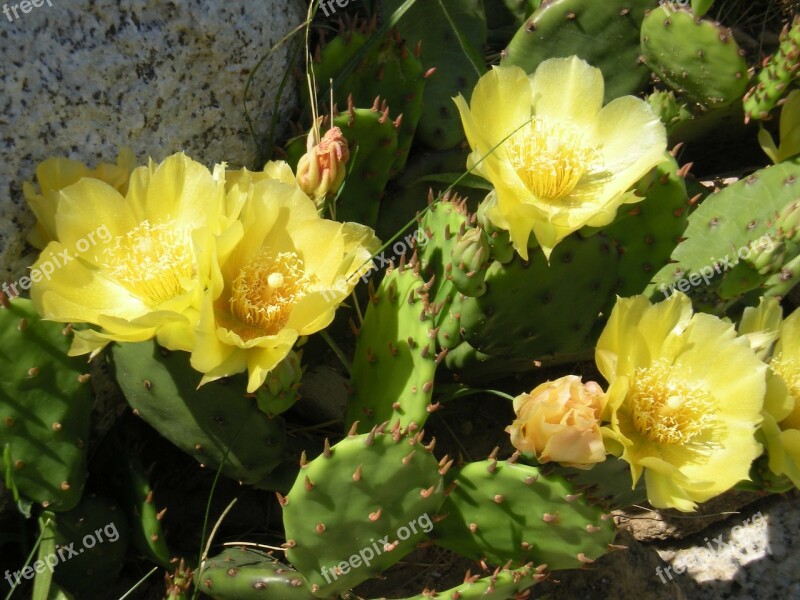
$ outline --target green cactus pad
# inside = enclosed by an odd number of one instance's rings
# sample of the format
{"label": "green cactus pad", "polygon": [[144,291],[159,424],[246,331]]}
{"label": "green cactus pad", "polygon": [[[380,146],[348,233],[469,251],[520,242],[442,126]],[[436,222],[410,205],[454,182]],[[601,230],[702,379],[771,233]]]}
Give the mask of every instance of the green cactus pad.
{"label": "green cactus pad", "polygon": [[[483,52],[487,39],[487,31],[483,2],[479,0],[439,0],[435,2],[417,2],[408,9],[398,23],[397,28],[411,47],[421,42],[421,59],[426,68],[437,68],[436,72],[427,81],[423,101],[423,111],[418,125],[417,138],[429,147],[440,150],[451,149],[465,139],[459,116],[452,98],[460,93],[468,96],[479,78],[485,71]],[[403,4],[404,0],[384,0],[381,4],[385,14],[391,14]]]}
{"label": "green cactus pad", "polygon": [[640,62],[639,31],[646,9],[652,7],[652,2],[641,0],[606,0],[599,2],[592,0],[553,0],[543,2],[518,31],[504,52],[503,65],[518,65],[531,74],[546,59],[576,55],[602,71],[605,82],[605,102],[617,97],[638,92],[645,84],[649,76],[649,70]]}
{"label": "green cactus pad", "polygon": [[463,583],[446,591],[436,592],[429,590],[404,600],[427,600],[431,598],[439,598],[443,600],[507,600],[511,599],[520,600],[528,597],[525,591],[548,576],[543,569],[534,569],[528,565],[515,569],[498,568],[491,576],[479,578],[468,573]]}
{"label": "green cactus pad", "polygon": [[677,246],[671,257],[672,262],[657,273],[646,293],[662,299],[677,290],[689,294],[699,307],[706,307],[710,310],[725,310],[741,295],[759,286],[767,277],[739,259],[751,256],[761,240],[772,238],[771,229],[780,212],[800,195],[800,157],[761,170],[706,198],[689,218],[683,242]]}
{"label": "green cactus pad", "polygon": [[70,329],[58,324],[41,320],[29,300],[18,298],[7,302],[0,310],[0,360],[4,375],[0,384],[0,448],[3,452],[7,481],[22,496],[52,510],[63,511],[75,507],[82,495],[86,477],[86,455],[93,396],[85,359],[67,357],[71,339]]}
{"label": "green cactus pad", "polygon": [[337,201],[336,216],[339,221],[352,221],[362,223],[374,228],[377,222],[380,201],[390,176],[391,166],[397,152],[399,124],[389,119],[388,109],[381,110],[379,100],[371,109],[354,108],[351,104],[347,111],[335,117],[333,124],[339,127],[349,144],[351,157],[348,166],[348,173]]}
{"label": "green cactus pad", "polygon": [[561,476],[546,476],[536,467],[491,460],[467,464],[457,472],[454,479],[456,487],[448,496],[440,511],[446,517],[437,523],[432,534],[435,543],[473,559],[485,559],[495,565],[533,563],[546,565],[551,570],[583,567],[606,553],[616,534],[613,520],[599,509],[590,505]]}
{"label": "green cactus pad", "polygon": [[311,594],[302,575],[290,567],[281,563],[268,554],[250,548],[228,548],[219,554],[208,559],[197,578],[198,587],[207,595],[216,600],[245,600],[271,598],[283,600],[312,600],[316,597]]}
{"label": "green cactus pad", "polygon": [[368,431],[374,426],[387,421],[394,423],[399,419],[401,426],[406,427],[413,423],[422,426],[429,415],[436,361],[435,333],[428,305],[426,284],[412,267],[402,266],[387,272],[378,289],[371,297],[357,341],[351,376],[353,393],[347,404],[347,425],[358,422],[359,431]]}
{"label": "green cactus pad", "polygon": [[667,155],[669,159],[657,167],[652,174],[640,182],[636,190],[637,194],[646,198],[642,201],[630,206],[605,231],[620,252],[619,277],[616,294],[623,297],[640,294],[651,281],[655,274],[667,264],[671,255],[686,227],[689,214],[689,200],[684,179],[678,173],[678,166],[672,155]]}
{"label": "green cactus pad", "polygon": [[585,239],[574,233],[561,242],[552,253],[549,266],[541,251],[532,250],[530,263],[524,261],[517,255],[508,265],[495,262],[489,266],[485,279],[487,291],[479,297],[465,297],[461,309],[461,325],[463,338],[478,352],[505,359],[520,358],[533,368],[533,360],[559,362],[574,354],[587,351],[593,346],[591,332],[600,312],[611,296],[616,279],[619,257],[608,238],[598,234]]}
{"label": "green cactus pad", "polygon": [[397,426],[392,432],[384,433],[384,426],[367,434],[349,436],[301,468],[295,484],[282,502],[288,560],[304,575],[316,597],[323,598],[348,589],[390,567],[415,548],[433,526],[430,517],[435,514],[444,498],[443,483],[438,464],[432,453],[432,445],[424,446],[419,436],[403,436]]}
{"label": "green cactus pad", "polygon": [[653,10],[644,19],[641,29],[641,49],[646,62],[664,83],[690,100],[706,108],[717,108],[729,105],[742,97],[748,84],[748,73],[743,51],[738,46],[730,30],[710,21],[698,19],[690,11],[679,9],[666,15],[663,10]]}
{"label": "green cactus pad", "polygon": [[245,377],[239,376],[207,384],[197,390],[201,375],[189,366],[189,354],[181,352],[169,352],[160,348],[154,342],[114,345],[112,352],[118,381],[129,403],[136,412],[162,435],[201,463],[213,469],[222,464],[222,474],[252,485],[269,485],[268,474],[282,461],[285,442],[284,424],[280,417],[270,418],[258,409],[255,398],[245,396]]}
{"label": "green cactus pad", "polygon": [[746,121],[753,119],[767,119],[771,110],[775,107],[778,102],[789,90],[789,86],[800,74],[800,17],[796,17],[791,26],[787,25],[781,33],[781,40],[778,50],[765,63],[758,73],[755,85],[748,92],[743,101]]}
{"label": "green cactus pad", "polygon": [[128,522],[123,512],[110,500],[91,494],[82,500],[80,504],[70,511],[56,515],[55,531],[56,555],[59,559],[54,572],[54,580],[74,594],[91,594],[86,597],[94,597],[96,593],[115,581],[123,565],[129,542]]}

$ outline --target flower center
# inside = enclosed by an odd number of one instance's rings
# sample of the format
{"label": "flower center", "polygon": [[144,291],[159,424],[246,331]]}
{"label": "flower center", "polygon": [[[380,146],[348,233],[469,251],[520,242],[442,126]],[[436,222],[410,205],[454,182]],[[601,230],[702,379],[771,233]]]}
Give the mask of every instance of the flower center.
{"label": "flower center", "polygon": [[599,156],[595,149],[587,144],[583,135],[577,127],[565,122],[549,123],[540,118],[535,118],[509,139],[507,152],[513,167],[528,189],[535,197],[542,199],[558,199],[569,195],[586,176],[591,177],[592,173],[598,171]]}
{"label": "flower center", "polygon": [[183,281],[194,277],[195,271],[191,241],[187,232],[178,228],[172,223],[153,225],[144,220],[140,225],[130,231],[124,236],[117,236],[113,243],[104,249],[99,260],[114,279],[138,297],[148,300],[153,306],[171,299],[185,291]]}
{"label": "flower center", "polygon": [[673,368],[666,364],[657,362],[648,368],[637,370],[632,378],[630,396],[633,407],[632,415],[635,428],[650,440],[657,443],[669,445],[684,444],[691,441],[700,434],[710,428],[714,420],[713,413],[715,402],[709,393],[699,389],[692,389],[679,381]]}
{"label": "flower center", "polygon": [[276,334],[285,326],[295,305],[308,293],[308,287],[316,281],[316,277],[305,273],[302,260],[293,252],[273,253],[267,248],[263,248],[239,273],[231,286],[230,305],[233,316],[248,327],[246,332],[239,332],[244,340],[259,336]]}

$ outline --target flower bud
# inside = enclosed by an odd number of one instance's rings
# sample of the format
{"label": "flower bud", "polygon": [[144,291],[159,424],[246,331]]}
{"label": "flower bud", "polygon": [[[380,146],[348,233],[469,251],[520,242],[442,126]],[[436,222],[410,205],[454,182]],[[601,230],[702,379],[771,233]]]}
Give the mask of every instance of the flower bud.
{"label": "flower bud", "polygon": [[569,374],[554,381],[548,381],[538,386],[529,394],[523,393],[514,399],[513,405],[517,418],[506,430],[511,435],[511,443],[519,450],[534,453],[538,461],[542,463],[553,461],[570,466],[589,470],[593,464],[604,461],[606,453],[599,425],[599,419],[602,408],[603,391],[596,382],[582,383],[581,378]]}
{"label": "flower bud", "polygon": [[331,127],[317,144],[317,134],[312,130],[308,137],[307,153],[302,156],[297,166],[297,180],[300,187],[314,202],[321,209],[326,198],[332,196],[337,192],[343,181],[346,173],[345,167],[349,157],[349,151],[347,141],[338,127]]}

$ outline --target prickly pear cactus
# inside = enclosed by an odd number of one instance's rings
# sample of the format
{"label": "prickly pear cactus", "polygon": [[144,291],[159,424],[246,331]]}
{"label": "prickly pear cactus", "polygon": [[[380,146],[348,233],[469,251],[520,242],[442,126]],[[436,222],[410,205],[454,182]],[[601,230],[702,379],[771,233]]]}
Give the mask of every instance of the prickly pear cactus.
{"label": "prickly pear cactus", "polygon": [[795,17],[791,27],[787,24],[781,34],[781,39],[779,47],[775,54],[768,58],[764,63],[756,78],[756,83],[746,94],[743,101],[746,121],[753,119],[763,120],[768,118],[770,112],[781,98],[788,92],[789,86],[800,74],[800,17]]}
{"label": "prickly pear cactus", "polygon": [[605,83],[605,102],[620,96],[635,93],[643,87],[650,75],[648,69],[640,63],[639,31],[646,10],[652,7],[652,2],[644,0],[606,0],[600,3],[588,0],[553,0],[542,4],[520,28],[505,50],[501,64],[519,66],[532,74],[538,65],[546,59],[576,55],[602,70]]}
{"label": "prickly pear cactus", "polygon": [[[479,78],[486,70],[482,56],[487,37],[486,19],[482,2],[478,0],[440,0],[436,2],[418,2],[409,7],[397,24],[397,28],[411,47],[421,43],[421,59],[426,68],[436,68],[436,73],[427,80],[423,101],[423,110],[419,123],[417,134],[418,139],[431,148],[442,150],[453,148],[465,138],[459,115],[451,98],[461,93],[468,95]],[[385,14],[390,15],[402,5],[405,0],[384,0],[381,4]]]}
{"label": "prickly pear cactus", "polygon": [[433,535],[435,543],[473,559],[484,559],[493,564],[502,565],[508,562],[519,565],[527,563],[544,564],[551,570],[584,567],[607,552],[616,532],[613,520],[601,510],[588,504],[581,493],[577,493],[563,478],[553,475],[546,476],[535,467],[491,459],[468,464],[457,471],[453,480],[456,485],[441,508],[441,514],[447,516],[435,525]]}
{"label": "prickly pear cactus", "polygon": [[283,564],[270,555],[254,549],[242,548],[226,548],[218,555],[208,559],[197,577],[198,584],[203,593],[217,600],[244,600],[270,598],[285,600],[312,600],[316,597],[311,593],[302,575],[290,567]]}
{"label": "prickly pear cactus", "polygon": [[[426,74],[420,61],[420,47],[409,48],[397,32],[393,30],[370,49],[334,88],[334,102],[340,106],[347,106],[349,95],[356,106],[370,106],[378,95],[386,102],[392,119],[398,121],[398,146],[390,168],[393,175],[404,169],[413,138],[422,113]],[[316,81],[320,91],[319,96],[320,101],[327,100],[330,92],[329,80],[335,79],[347,62],[355,59],[355,55],[367,42],[374,29],[364,24],[361,31],[355,30],[341,33],[316,52],[313,64]]]}
{"label": "prickly pear cactus", "polygon": [[388,432],[385,424],[366,434],[348,436],[310,462],[303,464],[295,483],[286,497],[281,499],[286,535],[287,558],[305,576],[315,597],[324,598],[346,590],[390,567],[414,549],[433,527],[431,519],[444,499],[442,472],[446,472],[447,465],[441,468],[432,453],[433,444],[423,445],[421,435],[406,434],[397,426]]}
{"label": "prickly pear cactus", "polygon": [[435,332],[428,302],[429,285],[425,283],[414,267],[401,264],[398,268],[389,270],[376,291],[371,291],[370,300],[357,341],[351,374],[353,393],[348,402],[347,415],[348,426],[357,422],[358,430],[364,432],[385,421],[393,423],[399,420],[401,426],[406,427],[414,423],[422,427],[432,409],[431,402],[434,374],[439,360],[436,355]]}
{"label": "prickly pear cactus", "polygon": [[215,470],[221,465],[223,474],[252,485],[269,485],[269,473],[282,461],[285,443],[284,425],[280,417],[270,418],[258,409],[255,398],[245,397],[245,385],[242,377],[234,377],[222,382],[212,382],[197,389],[201,376],[189,366],[188,353],[165,351],[153,343],[115,345],[112,351],[117,379],[129,403],[134,411],[170,441],[203,464]]}
{"label": "prickly pear cactus", "polygon": [[71,340],[71,328],[55,323],[42,321],[29,300],[19,298],[9,301],[2,297],[4,305],[0,310],[0,359],[4,374],[0,387],[0,446],[2,450],[7,480],[18,494],[52,510],[61,511],[72,509],[80,500],[86,479],[86,457],[90,420],[94,398],[85,360],[66,356]]}
{"label": "prickly pear cactus", "polygon": [[72,510],[56,515],[55,532],[56,551],[54,556],[59,558],[54,571],[54,579],[67,590],[78,595],[87,594],[91,597],[102,589],[115,581],[123,565],[129,542],[128,522],[122,510],[114,502],[93,494],[86,497]]}
{"label": "prickly pear cactus", "polygon": [[374,227],[377,221],[381,199],[391,174],[391,166],[398,148],[398,133],[400,126],[400,120],[392,121],[389,117],[389,109],[381,105],[380,99],[376,99],[371,109],[355,108],[351,102],[346,111],[334,118],[333,124],[341,129],[350,146],[350,161],[348,165],[348,173],[337,201],[336,216],[339,221],[354,221]]}
{"label": "prickly pear cactus", "polygon": [[641,27],[641,50],[646,62],[664,83],[690,100],[706,108],[720,108],[739,100],[745,92],[748,81],[748,73],[744,53],[739,47],[730,30],[716,23],[698,18],[688,10],[679,9],[666,14],[661,10],[653,10],[645,18]]}
{"label": "prickly pear cactus", "polygon": [[616,294],[622,297],[640,294],[651,281],[655,274],[669,262],[670,257],[686,227],[690,208],[686,186],[683,177],[685,170],[680,170],[674,158],[670,154],[668,160],[657,167],[651,175],[639,182],[636,191],[644,200],[631,206],[615,220],[613,224],[605,230],[620,254],[619,277]]}
{"label": "prickly pear cactus", "polygon": [[697,305],[710,311],[721,312],[727,309],[743,294],[761,285],[767,277],[741,260],[755,257],[760,252],[768,250],[777,243],[770,232],[781,211],[799,196],[800,159],[794,159],[761,170],[706,198],[689,218],[683,242],[677,246],[671,257],[672,264],[667,265],[658,272],[645,292],[656,297],[668,296],[676,290],[687,293]]}
{"label": "prickly pear cactus", "polygon": [[[507,264],[492,262],[485,275],[486,293],[477,297],[465,297],[460,310],[462,335],[474,350],[505,360],[510,370],[520,366],[506,360],[519,357],[533,369],[533,360],[559,362],[590,350],[593,344],[590,334],[600,312],[611,297],[617,274],[619,255],[607,238],[599,234],[586,238],[573,234],[560,243],[552,253],[549,265],[542,252],[532,251],[530,263],[517,256]],[[475,369],[463,375],[479,377],[482,373],[476,364]]]}

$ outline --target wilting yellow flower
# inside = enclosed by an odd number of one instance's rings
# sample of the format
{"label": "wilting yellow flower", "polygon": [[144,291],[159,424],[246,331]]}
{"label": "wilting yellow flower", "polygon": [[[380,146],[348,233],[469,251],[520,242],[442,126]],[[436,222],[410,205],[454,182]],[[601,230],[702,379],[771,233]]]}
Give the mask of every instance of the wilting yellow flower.
{"label": "wilting yellow flower", "polygon": [[800,308],[783,321],[780,327],[779,339],[770,362],[770,375],[764,410],[764,421],[762,427],[768,454],[770,470],[777,475],[786,475],[795,485],[800,488]]}
{"label": "wilting yellow flower", "polygon": [[547,257],[564,237],[585,226],[602,226],[612,222],[620,204],[640,201],[629,189],[653,167],[664,160],[666,133],[663,125],[646,102],[632,96],[619,97],[603,107],[604,81],[600,70],[574,57],[544,60],[530,77],[519,66],[495,67],[481,78],[474,89],[469,107],[460,95],[455,99],[472,152],[467,166],[492,183],[497,193],[497,204],[487,211],[487,216],[496,226],[508,230],[514,247],[527,260],[529,237],[532,232]]}
{"label": "wilting yellow flower", "polygon": [[349,150],[347,141],[338,127],[332,127],[319,140],[316,127],[309,134],[307,140],[307,153],[300,158],[297,167],[297,181],[300,187],[315,203],[320,210],[324,206],[325,198],[335,195],[344,180],[346,173],[346,164],[349,159]]}
{"label": "wilting yellow flower", "polygon": [[630,463],[634,486],[644,471],[649,502],[658,508],[676,508],[683,511],[694,510],[697,502],[703,502],[727,490],[740,481],[749,479],[750,463],[761,454],[761,446],[754,438],[764,400],[766,366],[752,351],[746,339],[738,337],[732,324],[707,314],[692,314],[691,301],[683,294],[677,293],[659,304],[651,305],[644,296],[619,299],[598,342],[596,356],[598,368],[609,383],[603,420],[611,423],[603,429],[608,450]]}
{"label": "wilting yellow flower", "polygon": [[588,469],[595,463],[602,462],[606,454],[600,429],[599,420],[602,408],[603,391],[596,382],[582,383],[581,378],[569,374],[554,381],[548,381],[536,387],[528,394],[523,393],[514,399],[513,405],[517,418],[506,430],[510,435],[512,445],[520,450],[534,453],[540,463],[555,461],[567,466]]}
{"label": "wilting yellow flower", "polygon": [[39,188],[29,182],[23,183],[23,195],[37,219],[37,223],[28,237],[29,242],[38,249],[42,249],[51,241],[57,239],[55,219],[60,191],[84,177],[97,179],[110,185],[123,195],[127,192],[129,178],[136,165],[135,157],[130,149],[124,148],[120,150],[116,164],[102,163],[92,170],[81,162],[61,157],[48,158],[37,166],[36,175]]}
{"label": "wilting yellow flower", "polygon": [[[132,173],[126,197],[102,180],[84,178],[61,191],[55,221],[58,239],[47,246],[32,269],[46,275],[32,286],[31,297],[37,309],[44,318],[62,322],[87,323],[99,328],[77,331],[70,354],[96,353],[111,341],[134,342],[158,337],[159,343],[171,349],[191,350],[193,329],[203,292],[212,273],[214,240],[217,235],[224,240],[242,231],[226,207],[224,168],[221,164],[213,172],[182,154],[175,154],[161,163],[138,168]],[[238,188],[228,195],[233,198],[240,194]]]}
{"label": "wilting yellow flower", "polygon": [[214,277],[204,297],[191,364],[204,374],[201,384],[246,370],[249,374],[248,391],[252,392],[262,384],[270,371],[286,356],[299,337],[320,331],[332,321],[336,308],[355,286],[359,276],[370,267],[367,263],[380,244],[370,228],[354,223],[340,223],[320,218],[314,204],[291,178],[291,172],[285,162],[264,169],[275,176],[248,176],[248,196],[241,215],[243,235],[234,247],[217,251],[221,271],[220,277]]}

